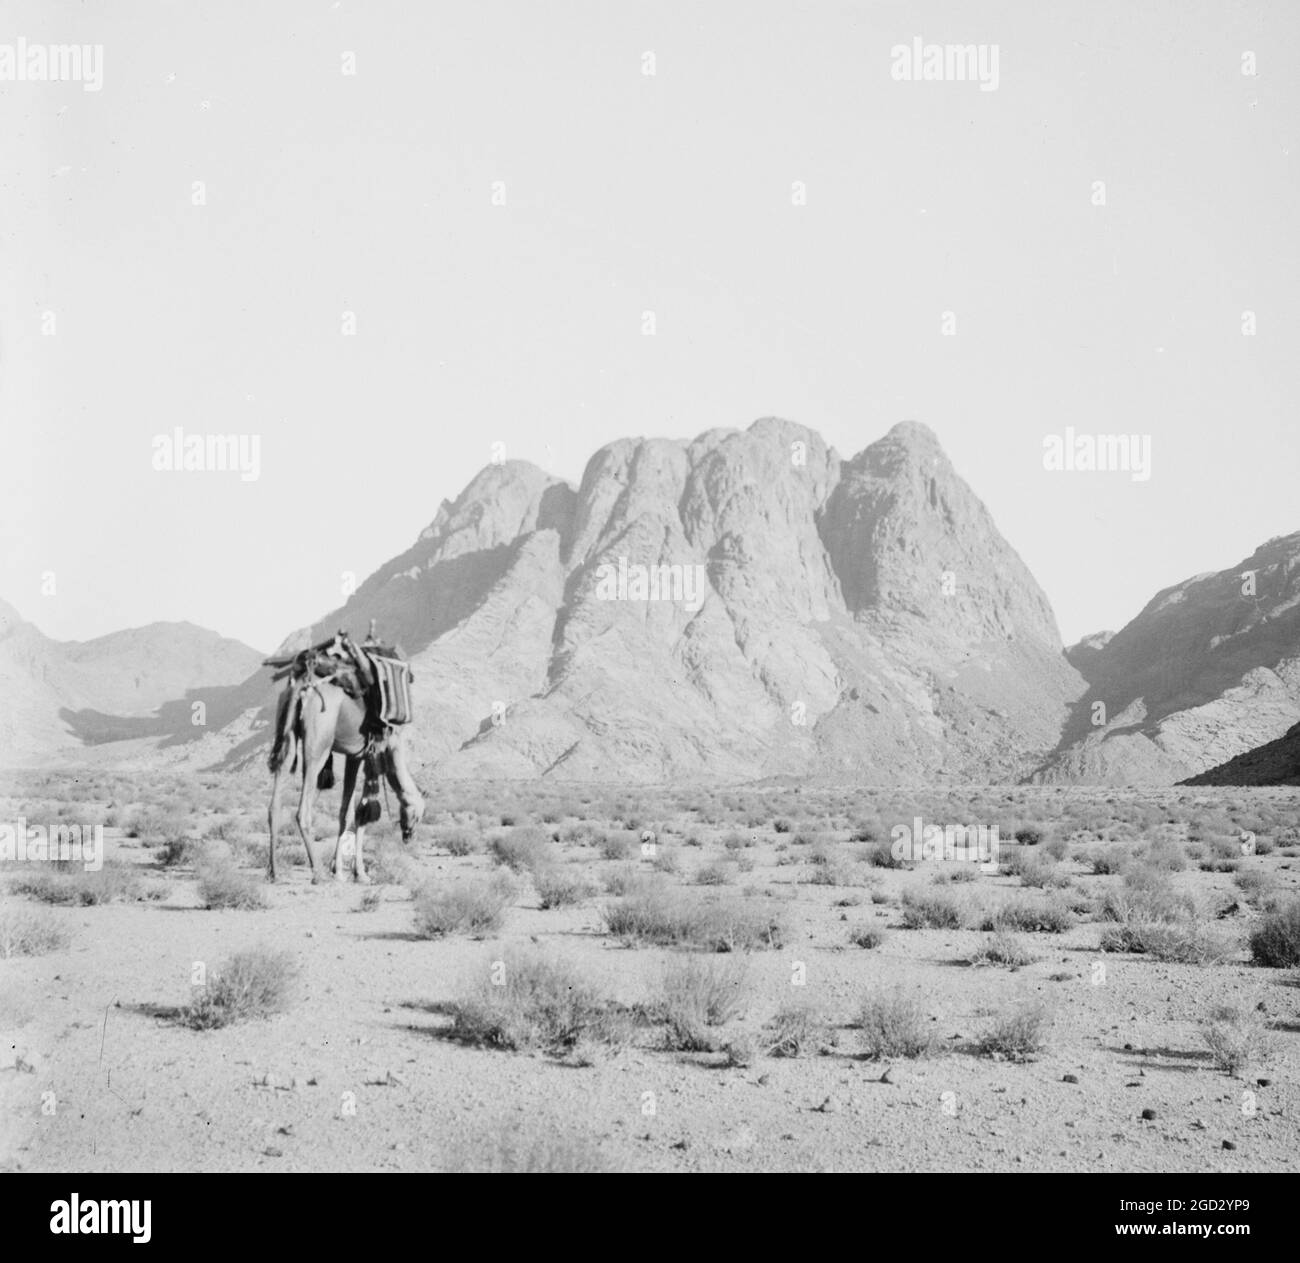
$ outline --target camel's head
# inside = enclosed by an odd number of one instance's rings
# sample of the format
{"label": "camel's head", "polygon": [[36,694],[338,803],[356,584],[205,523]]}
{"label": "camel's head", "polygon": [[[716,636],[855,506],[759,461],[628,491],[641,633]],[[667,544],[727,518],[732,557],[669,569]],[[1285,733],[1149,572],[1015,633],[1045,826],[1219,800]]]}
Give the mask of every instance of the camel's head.
{"label": "camel's head", "polygon": [[414,837],[415,827],[422,819],[424,812],[424,802],[422,797],[419,802],[414,804],[403,804],[400,813],[401,836],[403,843],[409,843]]}

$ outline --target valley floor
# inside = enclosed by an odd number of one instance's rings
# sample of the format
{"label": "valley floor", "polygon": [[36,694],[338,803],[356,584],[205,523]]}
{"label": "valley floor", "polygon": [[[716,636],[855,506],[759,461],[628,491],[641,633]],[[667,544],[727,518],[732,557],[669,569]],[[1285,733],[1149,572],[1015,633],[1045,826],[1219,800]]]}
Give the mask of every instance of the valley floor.
{"label": "valley floor", "polygon": [[[58,882],[103,880],[5,865],[0,915],[13,955],[0,961],[0,1169],[41,1171],[424,1170],[432,1169],[1249,1171],[1295,1169],[1300,1160],[1300,999],[1295,969],[1252,964],[1249,934],[1298,897],[1298,791],[978,790],[917,796],[852,790],[584,790],[580,787],[436,786],[416,843],[404,852],[386,825],[370,832],[375,885],[310,883],[300,844],[281,843],[292,863],[260,908],[205,909],[217,871],[261,887],[265,845],[256,793],[232,783],[100,785],[51,779],[13,789],[1,819],[109,818],[106,869],[121,886],[105,903],[65,904]],[[563,962],[623,1023],[619,1037],[515,1049],[469,1040],[464,1006],[503,959],[513,969],[522,955]],[[782,929],[750,950],[719,953],[610,931],[609,911],[648,892],[695,907],[761,906]],[[944,861],[883,867],[879,844],[915,816],[1019,824],[1023,842],[1003,847],[1002,870],[955,880]],[[197,967],[216,976],[237,951],[289,953],[295,976],[283,1010],[207,1030],[188,1026]],[[1217,943],[1200,964],[1099,947],[1146,887],[1183,901],[1183,927]],[[734,984],[737,1001],[689,1050],[665,1016],[665,981],[689,958]],[[420,937],[421,908],[449,890],[507,892],[499,927]],[[868,1056],[871,999],[911,1003],[927,1052]],[[1020,1052],[979,1046],[997,1017],[1021,1010],[1042,1019],[1041,1046]],[[818,1015],[798,1056],[773,1055],[782,1011]],[[999,930],[1033,959],[1019,967],[971,963]],[[1215,1022],[1247,1050],[1243,1064],[1216,1063]],[[1063,912],[1048,933],[1014,911],[1029,905]],[[54,946],[27,956],[21,931],[40,922]],[[1250,827],[1263,854],[1232,858],[1236,830]],[[573,880],[559,907],[539,906],[560,873]],[[493,877],[515,864],[508,890]]]}

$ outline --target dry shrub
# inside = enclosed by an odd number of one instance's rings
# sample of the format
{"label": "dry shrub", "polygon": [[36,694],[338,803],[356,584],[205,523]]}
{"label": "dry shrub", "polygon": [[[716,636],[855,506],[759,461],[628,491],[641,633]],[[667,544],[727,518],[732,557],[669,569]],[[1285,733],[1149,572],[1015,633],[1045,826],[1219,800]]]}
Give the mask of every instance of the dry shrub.
{"label": "dry shrub", "polygon": [[431,881],[418,888],[414,895],[414,931],[420,938],[438,938],[454,933],[464,933],[474,937],[483,937],[502,928],[505,910],[516,895],[514,884],[506,875],[498,873],[487,879],[473,878],[450,888],[439,888]]}
{"label": "dry shrub", "polygon": [[1018,874],[1023,886],[1039,888],[1060,887],[1069,884],[1069,875],[1061,871],[1058,864],[1045,853],[1030,852],[1024,855],[1018,867]]}
{"label": "dry shrub", "polygon": [[1070,848],[1068,839],[1058,834],[1055,834],[1042,844],[1042,849],[1055,860],[1059,862],[1067,858]]}
{"label": "dry shrub", "polygon": [[597,991],[572,964],[537,953],[508,952],[503,960],[489,963],[452,1007],[454,1037],[468,1043],[515,1050],[535,1048],[554,1054],[570,1054],[586,1043],[619,1043],[626,1037],[628,1026],[625,1014]]}
{"label": "dry shrub", "polygon": [[215,910],[227,909],[254,910],[267,908],[267,901],[261,885],[249,876],[236,868],[228,853],[214,851],[203,854],[196,866],[199,899],[205,908]]}
{"label": "dry shrub", "polygon": [[128,836],[152,843],[160,843],[182,835],[187,827],[186,817],[178,810],[155,806],[145,806],[136,810],[126,831]]}
{"label": "dry shrub", "polygon": [[1199,864],[1201,871],[1223,873],[1236,871],[1240,866],[1242,857],[1239,842],[1233,837],[1214,837],[1209,840],[1205,853]]}
{"label": "dry shrub", "polygon": [[1187,859],[1182,847],[1174,840],[1167,838],[1161,838],[1150,842],[1140,855],[1140,863],[1152,869],[1168,872],[1177,872],[1185,870],[1187,866]]}
{"label": "dry shrub", "polygon": [[403,843],[395,836],[388,834],[370,842],[368,837],[365,849],[368,853],[367,865],[368,875],[374,883],[381,885],[399,885],[412,888],[422,884],[421,870]]}
{"label": "dry shrub", "polygon": [[671,875],[677,874],[681,867],[680,857],[676,848],[658,845],[652,863],[652,867],[656,872]]}
{"label": "dry shrub", "polygon": [[649,882],[643,882],[632,888],[627,896],[606,908],[604,915],[609,932],[627,941],[663,945],[686,945],[717,951],[731,951],[782,946],[783,921],[779,910],[750,901],[734,899],[707,901]]}
{"label": "dry shrub", "polygon": [[1188,923],[1131,921],[1107,927],[1102,934],[1100,948],[1106,952],[1124,952],[1147,955],[1161,962],[1200,964],[1219,963],[1233,951],[1231,943],[1210,928]]}
{"label": "dry shrub", "polygon": [[1283,907],[1265,915],[1250,936],[1249,944],[1254,962],[1265,967],[1286,968],[1300,965],[1300,898]]}
{"label": "dry shrub", "polygon": [[1063,901],[1054,897],[1037,897],[1021,896],[1008,901],[995,911],[984,916],[980,929],[987,931],[1016,931],[1024,933],[1062,933],[1074,926],[1074,917]]}
{"label": "dry shrub", "polygon": [[640,854],[640,842],[638,834],[629,830],[608,833],[599,841],[599,848],[603,859],[617,862],[634,860]]}
{"label": "dry shrub", "polygon": [[761,1052],[757,1038],[751,1032],[739,1031],[723,1042],[722,1049],[726,1057],[726,1065],[735,1068],[745,1068],[753,1065],[758,1058]]}
{"label": "dry shrub", "polygon": [[1121,873],[1131,859],[1126,848],[1116,845],[1107,847],[1094,849],[1088,852],[1086,861],[1094,875],[1111,875]]}
{"label": "dry shrub", "polygon": [[144,881],[132,865],[106,862],[99,871],[86,871],[70,863],[61,862],[40,868],[21,869],[10,881],[10,890],[45,903],[80,906],[92,906],[116,902],[150,901],[165,897],[167,890],[165,886]]}
{"label": "dry shrub", "polygon": [[[883,839],[874,843],[867,852],[866,860],[871,866],[888,869],[910,869],[910,862],[894,857],[892,843]],[[855,840],[858,838],[855,832]]]}
{"label": "dry shrub", "polygon": [[932,882],[937,885],[952,884],[962,884],[975,882],[979,879],[980,873],[977,866],[964,863],[949,866],[939,870],[932,876]]}
{"label": "dry shrub", "polygon": [[964,925],[965,915],[962,906],[955,897],[942,891],[931,891],[919,892],[908,890],[902,895],[902,918],[904,927],[910,929],[959,929]]}
{"label": "dry shrub", "polygon": [[1262,1065],[1273,1052],[1272,1040],[1262,1022],[1250,1011],[1233,1006],[1219,1006],[1212,1010],[1200,1027],[1201,1035],[1209,1050],[1217,1068],[1234,1077],[1250,1065]]}
{"label": "dry shrub", "polygon": [[867,1056],[874,1059],[899,1057],[916,1058],[929,1052],[934,1042],[929,1019],[922,1005],[913,997],[904,995],[899,987],[891,993],[872,993],[865,997],[860,1008],[857,1021],[862,1045]]}
{"label": "dry shrub", "polygon": [[654,1009],[655,1017],[667,1026],[666,1038],[669,1048],[681,1051],[712,1051],[719,1045],[714,1029],[744,1015],[749,984],[747,969],[743,964],[688,957],[683,960],[669,962],[664,971],[659,997]]}
{"label": "dry shrub", "polygon": [[704,865],[697,869],[694,875],[696,885],[713,886],[728,884],[732,880],[733,869],[722,863],[717,862]]}
{"label": "dry shrub", "polygon": [[1018,1062],[1030,1060],[1045,1048],[1047,1028],[1050,1024],[1050,1015],[1045,1006],[1037,1000],[1025,1000],[991,1015],[976,1040],[976,1050],[982,1055]]}
{"label": "dry shrub", "polygon": [[621,897],[630,893],[646,882],[646,875],[632,863],[620,863],[608,867],[602,875],[603,883],[606,893]]}
{"label": "dry shrub", "polygon": [[66,947],[70,940],[70,933],[50,914],[22,909],[0,910],[0,959],[10,959],[21,956],[43,955]]}
{"label": "dry shrub", "polygon": [[982,944],[971,957],[971,964],[978,965],[1000,966],[1016,969],[1032,964],[1036,958],[1023,943],[1012,934],[1002,931],[993,933],[991,938]]}
{"label": "dry shrub", "polygon": [[540,906],[544,911],[575,905],[591,897],[595,892],[594,887],[581,877],[566,871],[559,864],[536,869],[533,874],[533,880],[540,899]]}
{"label": "dry shrub", "polygon": [[548,835],[539,828],[528,826],[512,829],[509,833],[498,834],[490,840],[488,848],[493,858],[514,872],[526,872],[554,862],[550,852]]}
{"label": "dry shrub", "polygon": [[234,954],[209,985],[199,990],[181,1016],[185,1024],[200,1030],[216,1029],[238,1021],[267,1017],[286,1008],[290,1000],[293,983],[297,975],[297,965],[290,953],[259,946]]}
{"label": "dry shrub", "polygon": [[794,1058],[820,1049],[826,1038],[829,1029],[823,1008],[815,1000],[805,999],[786,1002],[779,1009],[767,1028],[769,1032],[767,1050],[771,1056]]}
{"label": "dry shrub", "polygon": [[1170,880],[1163,872],[1137,865],[1127,870],[1122,888],[1105,892],[1099,912],[1102,918],[1123,924],[1131,922],[1153,922],[1176,923],[1191,920],[1196,916],[1196,904],[1189,894],[1177,892]]}
{"label": "dry shrub", "polygon": [[1234,882],[1241,891],[1244,898],[1253,905],[1260,906],[1268,903],[1278,890],[1278,883],[1271,874],[1257,870],[1238,871],[1234,876]]}
{"label": "dry shrub", "polygon": [[193,863],[204,854],[205,848],[202,842],[189,836],[178,834],[167,838],[157,852],[157,861],[166,868]]}
{"label": "dry shrub", "polygon": [[887,939],[884,931],[876,926],[867,924],[853,927],[849,934],[849,940],[853,945],[865,949],[876,949]]}
{"label": "dry shrub", "polygon": [[842,856],[835,856],[824,862],[817,862],[809,879],[809,884],[837,887],[865,887],[873,884],[880,879],[865,866]]}
{"label": "dry shrub", "polygon": [[436,839],[437,843],[447,850],[453,857],[463,857],[475,853],[480,849],[479,838],[468,829],[459,828],[447,830]]}

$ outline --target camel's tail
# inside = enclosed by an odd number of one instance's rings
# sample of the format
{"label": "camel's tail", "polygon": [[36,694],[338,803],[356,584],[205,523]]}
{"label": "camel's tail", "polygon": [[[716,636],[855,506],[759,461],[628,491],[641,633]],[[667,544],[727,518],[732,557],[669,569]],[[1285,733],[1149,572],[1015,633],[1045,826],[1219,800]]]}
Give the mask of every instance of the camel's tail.
{"label": "camel's tail", "polygon": [[282,693],[278,701],[274,741],[269,758],[269,769],[275,774],[281,769],[287,755],[292,757],[288,769],[291,774],[296,770],[300,745],[301,691],[295,684],[291,684]]}

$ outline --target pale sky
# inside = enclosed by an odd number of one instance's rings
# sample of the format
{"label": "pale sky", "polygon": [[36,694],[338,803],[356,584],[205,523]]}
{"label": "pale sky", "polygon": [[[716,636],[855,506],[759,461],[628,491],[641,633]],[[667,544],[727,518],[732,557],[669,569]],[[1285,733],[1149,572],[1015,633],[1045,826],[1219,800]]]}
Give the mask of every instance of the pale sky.
{"label": "pale sky", "polygon": [[[1162,586],[1239,561],[1267,538],[1300,529],[1300,239],[1299,4],[1214,2],[950,3],[711,0],[471,3],[20,3],[0,10],[0,42],[103,44],[103,85],[0,82],[0,404],[5,476],[0,502],[0,595],[53,637],[82,639],[158,619],[191,620],[265,649],[340,603],[341,571],[365,575],[403,548],[489,459],[493,442],[574,482],[597,447],[625,435],[684,437],[775,413],[815,428],[848,457],[908,417],[928,423],[1049,595],[1066,641],[1129,620]],[[1151,435],[1152,476],[1045,472],[1042,440],[1066,430]],[[259,436],[261,476],[154,470],[153,438],[173,430]],[[896,81],[890,49],[923,42],[997,45],[999,83]]]}

